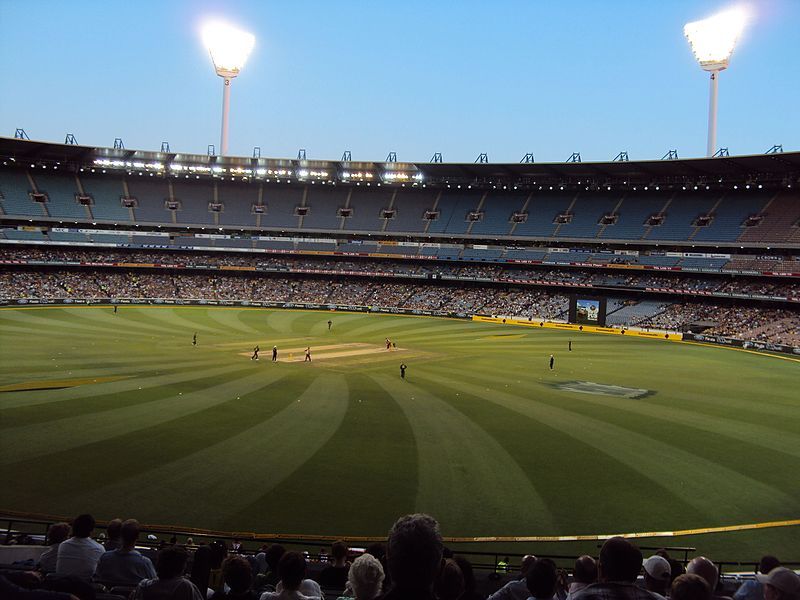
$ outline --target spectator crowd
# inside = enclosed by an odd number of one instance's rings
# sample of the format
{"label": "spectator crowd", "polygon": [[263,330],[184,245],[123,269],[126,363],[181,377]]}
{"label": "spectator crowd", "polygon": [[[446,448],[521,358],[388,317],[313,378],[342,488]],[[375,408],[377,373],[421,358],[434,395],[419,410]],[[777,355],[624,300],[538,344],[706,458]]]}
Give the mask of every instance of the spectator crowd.
{"label": "spectator crowd", "polygon": [[70,525],[60,522],[49,527],[47,546],[34,570],[0,570],[0,598],[13,600],[319,600],[337,598],[341,600],[675,600],[800,600],[800,577],[772,556],[763,556],[756,575],[737,582],[722,581],[718,565],[702,555],[684,563],[671,557],[664,549],[645,559],[636,545],[621,537],[612,537],[604,542],[598,557],[580,555],[568,569],[560,569],[549,557],[523,556],[518,575],[509,576],[508,558],[500,562],[480,582],[470,561],[445,547],[436,519],[426,514],[405,515],[395,522],[384,543],[374,543],[364,549],[350,550],[343,541],[334,542],[329,556],[321,552],[314,561],[308,552],[288,550],[276,542],[248,552],[237,539],[229,546],[221,540],[195,545],[191,539],[179,545],[176,538],[162,542],[153,562],[144,553],[150,550],[137,545],[141,527],[135,519],[110,521],[104,546],[91,537],[96,524],[90,514],[77,516]]}

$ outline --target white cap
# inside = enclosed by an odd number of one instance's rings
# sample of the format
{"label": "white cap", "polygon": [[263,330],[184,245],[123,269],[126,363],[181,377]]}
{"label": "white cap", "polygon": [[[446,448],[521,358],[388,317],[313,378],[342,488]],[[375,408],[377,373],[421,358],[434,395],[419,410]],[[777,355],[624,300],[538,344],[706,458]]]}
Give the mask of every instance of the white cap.
{"label": "white cap", "polygon": [[770,571],[767,575],[760,574],[756,574],[757,579],[763,584],[769,585],[785,593],[796,597],[800,596],[800,577],[796,573],[789,569],[784,567],[776,567]]}
{"label": "white cap", "polygon": [[657,555],[653,555],[645,560],[643,564],[645,570],[648,575],[654,579],[662,581],[669,581],[671,574],[671,567],[668,561],[664,558]]}

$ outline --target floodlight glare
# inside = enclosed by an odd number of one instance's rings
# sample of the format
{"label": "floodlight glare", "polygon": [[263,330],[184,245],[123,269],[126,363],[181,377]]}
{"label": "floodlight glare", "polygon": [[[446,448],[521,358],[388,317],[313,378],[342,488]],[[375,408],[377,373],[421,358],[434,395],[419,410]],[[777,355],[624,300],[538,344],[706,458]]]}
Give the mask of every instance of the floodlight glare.
{"label": "floodlight glare", "polygon": [[216,73],[224,79],[223,94],[223,106],[221,144],[221,155],[226,155],[228,151],[228,123],[230,100],[230,90],[231,80],[238,76],[254,46],[255,38],[252,34],[242,31],[223,23],[214,22],[206,25],[202,31],[203,42],[209,51]]}
{"label": "floodlight glare", "polygon": [[709,128],[708,135],[707,156],[711,158],[715,154],[717,111],[718,83],[719,72],[727,68],[729,64],[730,58],[749,18],[749,12],[744,6],[739,6],[724,11],[706,19],[685,24],[684,33],[689,42],[695,57],[703,70],[710,72]]}
{"label": "floodlight glare", "polygon": [[242,31],[223,23],[214,22],[208,24],[203,28],[202,35],[203,41],[211,56],[217,74],[222,77],[233,78],[239,74],[254,46],[255,38],[252,34]]}

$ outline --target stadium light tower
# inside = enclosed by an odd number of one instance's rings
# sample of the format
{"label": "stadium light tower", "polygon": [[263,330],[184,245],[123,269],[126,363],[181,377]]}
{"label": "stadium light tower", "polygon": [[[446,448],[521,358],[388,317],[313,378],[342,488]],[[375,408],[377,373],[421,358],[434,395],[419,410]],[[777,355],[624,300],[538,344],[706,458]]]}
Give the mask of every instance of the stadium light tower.
{"label": "stadium light tower", "polygon": [[255,38],[252,34],[242,31],[223,23],[213,22],[204,26],[202,33],[203,42],[208,49],[217,75],[224,79],[221,138],[221,156],[227,155],[228,150],[228,126],[230,103],[230,90],[231,80],[239,74],[254,46]]}
{"label": "stadium light tower", "polygon": [[717,120],[718,80],[719,72],[728,67],[731,55],[748,19],[748,11],[743,7],[734,7],[703,20],[687,23],[684,28],[684,33],[690,44],[693,52],[702,69],[710,73],[710,88],[707,156],[712,157],[715,152],[716,142]]}

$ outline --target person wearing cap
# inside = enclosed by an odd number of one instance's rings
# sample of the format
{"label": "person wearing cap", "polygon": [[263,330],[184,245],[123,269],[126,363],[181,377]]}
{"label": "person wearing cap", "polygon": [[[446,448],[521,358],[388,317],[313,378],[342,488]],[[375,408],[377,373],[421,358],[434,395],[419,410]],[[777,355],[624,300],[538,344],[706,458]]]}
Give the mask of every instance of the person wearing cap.
{"label": "person wearing cap", "polygon": [[669,561],[662,556],[654,555],[644,561],[643,565],[644,575],[644,588],[663,598],[667,597],[671,581],[671,567]]}
{"label": "person wearing cap", "polygon": [[800,600],[800,577],[796,573],[789,569],[784,567],[776,567],[770,571],[767,575],[761,574],[756,575],[757,580],[764,585],[764,600]]}
{"label": "person wearing cap", "polygon": [[[764,600],[764,587],[758,579],[754,578],[745,580],[733,595],[734,600]],[[773,569],[781,566],[779,560],[774,556],[770,555],[766,555],[761,558],[757,572],[766,575]]]}

